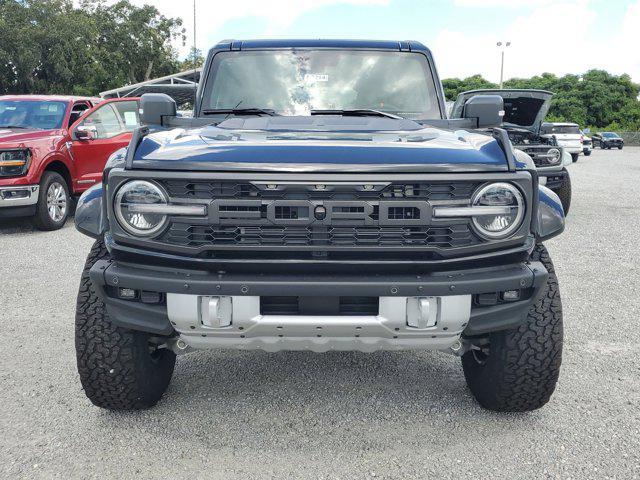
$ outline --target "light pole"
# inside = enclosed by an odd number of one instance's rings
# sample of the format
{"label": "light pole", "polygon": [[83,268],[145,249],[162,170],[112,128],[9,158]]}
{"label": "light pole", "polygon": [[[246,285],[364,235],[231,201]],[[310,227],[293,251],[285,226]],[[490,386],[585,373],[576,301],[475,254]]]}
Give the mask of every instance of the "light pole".
{"label": "light pole", "polygon": [[500,75],[500,79],[499,88],[502,89],[503,87],[504,61],[505,55],[505,49],[511,45],[511,42],[508,41],[503,44],[504,43],[500,41],[496,43],[497,47],[501,49],[501,60]]}

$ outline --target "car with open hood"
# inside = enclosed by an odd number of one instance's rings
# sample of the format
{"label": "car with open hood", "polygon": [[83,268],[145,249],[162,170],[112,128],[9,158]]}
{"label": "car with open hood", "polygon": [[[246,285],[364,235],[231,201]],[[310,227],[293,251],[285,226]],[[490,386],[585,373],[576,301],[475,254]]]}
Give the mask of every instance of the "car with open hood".
{"label": "car with open hood", "polygon": [[558,196],[539,182],[538,170],[528,154],[514,149],[502,124],[503,97],[482,95],[466,100],[460,120],[446,118],[444,95],[431,52],[419,42],[312,40],[222,41],[209,52],[196,95],[193,117],[177,116],[175,101],[163,94],[144,94],[141,99],[141,120],[146,126],[135,131],[129,145],[110,156],[101,182],[84,193],[77,208],[76,228],[95,239],[82,274],[77,303],[75,335],[79,376],[86,395],[95,405],[114,410],[147,408],[159,402],[171,379],[177,355],[208,348],[310,351],[440,350],[460,357],[468,387],[483,407],[500,411],[524,411],[541,407],[549,400],[558,378],[562,346],[562,312],[556,274],[544,241],[563,232],[565,215]]}
{"label": "car with open hood", "polygon": [[572,154],[558,142],[556,137],[552,135],[546,135],[543,130],[543,123],[549,109],[553,93],[544,90],[524,89],[484,89],[464,92],[458,95],[451,112],[451,118],[459,118],[463,111],[465,103],[473,96],[482,95],[498,95],[504,99],[504,114],[502,126],[508,133],[510,140],[517,149],[526,152],[533,160],[537,168],[541,182],[556,193],[561,199],[565,213],[569,211],[571,200],[571,181],[569,173],[566,167],[572,163]]}

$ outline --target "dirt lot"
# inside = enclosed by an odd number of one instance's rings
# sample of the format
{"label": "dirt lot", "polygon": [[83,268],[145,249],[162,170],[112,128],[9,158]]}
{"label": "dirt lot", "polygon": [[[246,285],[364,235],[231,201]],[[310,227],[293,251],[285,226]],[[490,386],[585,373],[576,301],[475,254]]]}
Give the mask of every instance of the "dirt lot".
{"label": "dirt lot", "polygon": [[565,345],[563,367],[558,389],[548,406],[532,414],[506,415],[482,411],[467,391],[458,358],[438,353],[329,353],[198,352],[179,358],[172,384],[163,401],[153,410],[135,413],[109,413],[92,406],[82,393],[76,372],[73,339],[74,303],[80,272],[92,240],[76,232],[71,223],[58,232],[36,232],[24,220],[0,224],[0,317],[3,351],[0,363],[0,478],[303,478],[547,478],[640,478],[640,281],[639,256],[640,147],[620,151],[596,151],[570,167],[575,197],[564,234],[548,244],[558,271],[565,312]]}

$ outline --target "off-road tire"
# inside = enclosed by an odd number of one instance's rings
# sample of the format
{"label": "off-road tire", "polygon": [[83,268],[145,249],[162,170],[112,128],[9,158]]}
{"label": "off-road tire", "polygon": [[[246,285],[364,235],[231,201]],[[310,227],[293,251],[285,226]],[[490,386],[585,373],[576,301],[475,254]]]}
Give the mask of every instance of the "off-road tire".
{"label": "off-road tire", "polygon": [[151,352],[148,334],[121,328],[113,324],[108,316],[103,302],[96,292],[89,275],[90,268],[99,260],[109,258],[109,254],[102,241],[98,240],[94,244],[86,261],[81,280],[77,301],[75,324],[75,341],[78,370],[82,386],[87,396],[94,405],[111,410],[136,410],[152,407],[158,402],[168,387],[175,364],[175,354],[164,347]]}
{"label": "off-road tire", "polygon": [[571,154],[572,162],[575,163],[577,162],[579,158],[579,154],[577,153],[573,153]]}
{"label": "off-road tire", "polygon": [[617,148],[620,150],[624,149],[623,148],[623,146],[618,146]]}
{"label": "off-road tire", "polygon": [[583,152],[585,156],[590,156],[592,152],[592,150],[586,150]]}
{"label": "off-road tire", "polygon": [[561,186],[552,190],[557,194],[560,200],[564,210],[566,216],[569,212],[571,204],[572,191],[571,180],[569,174],[567,173]]}
{"label": "off-road tire", "polygon": [[465,378],[470,389],[477,401],[484,407],[491,410],[505,412],[522,412],[538,409],[547,403],[554,391],[559,375],[562,354],[563,336],[562,309],[557,279],[551,259],[546,249],[542,244],[537,244],[531,256],[532,260],[542,262],[549,273],[547,283],[536,302],[529,311],[527,321],[515,329],[495,332],[489,335],[489,354],[480,360],[477,353],[470,351],[463,355],[462,362]]}
{"label": "off-road tire", "polygon": [[[71,208],[71,201],[69,193],[69,188],[64,178],[59,173],[51,171],[45,171],[41,177],[38,201],[36,205],[36,213],[33,218],[34,225],[40,230],[47,231],[56,230],[62,228],[69,216]],[[47,194],[49,187],[53,183],[58,183],[63,187],[66,200],[66,210],[62,219],[56,221],[49,215],[47,203]]]}

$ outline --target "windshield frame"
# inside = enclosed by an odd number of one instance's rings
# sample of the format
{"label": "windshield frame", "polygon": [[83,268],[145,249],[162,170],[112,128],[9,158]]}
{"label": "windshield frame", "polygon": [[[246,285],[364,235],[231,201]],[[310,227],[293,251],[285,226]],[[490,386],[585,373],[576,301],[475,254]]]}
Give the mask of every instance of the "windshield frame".
{"label": "windshield frame", "polygon": [[[584,135],[580,130],[579,125],[574,125],[564,124],[558,125],[550,123],[542,126],[543,134],[548,135]],[[560,131],[554,131],[554,129],[558,129]],[[565,131],[570,129],[574,131]]]}
{"label": "windshield frame", "polygon": [[205,115],[203,112],[208,109],[205,104],[206,95],[205,94],[210,88],[215,72],[213,67],[217,65],[215,57],[222,53],[227,53],[231,52],[239,55],[249,52],[270,52],[287,51],[291,52],[316,51],[335,51],[340,52],[346,51],[369,52],[394,52],[415,55],[423,55],[429,75],[428,81],[433,89],[435,102],[434,109],[438,108],[439,116],[435,118],[410,119],[417,122],[422,122],[430,120],[435,120],[446,119],[446,109],[440,80],[431,55],[427,54],[427,51],[419,50],[407,50],[380,48],[361,48],[321,47],[293,47],[271,48],[250,48],[243,50],[239,50],[221,49],[215,48],[210,51],[204,68],[201,77],[205,80],[199,82],[195,103],[194,114],[196,118],[211,118],[213,122],[216,116],[210,115]]}
{"label": "windshield frame", "polygon": [[[69,102],[62,100],[55,100],[23,98],[0,98],[0,103],[4,102],[13,103],[26,103],[53,104],[58,104],[63,106],[63,112],[56,126],[50,128],[46,128],[30,125],[14,125],[28,129],[41,130],[45,131],[52,130],[58,130],[62,128],[66,120],[69,107]],[[3,126],[0,121],[0,128],[8,128]]]}

